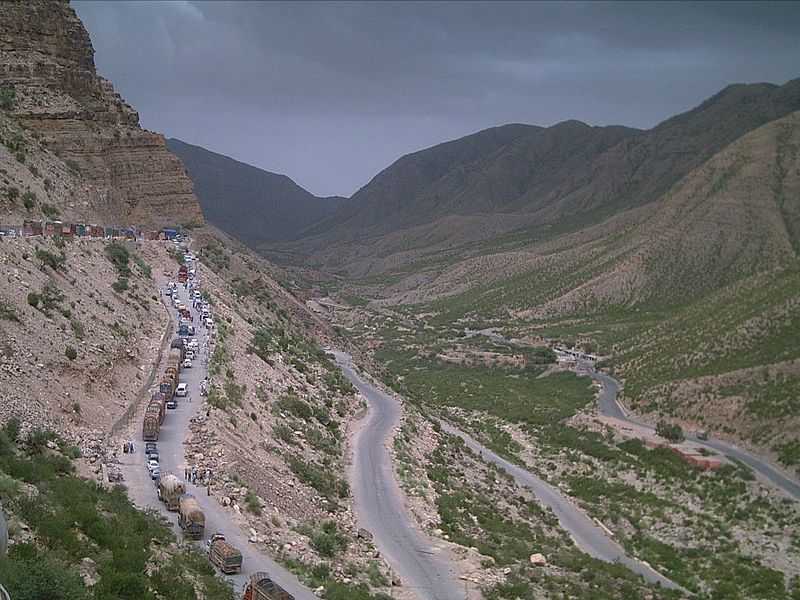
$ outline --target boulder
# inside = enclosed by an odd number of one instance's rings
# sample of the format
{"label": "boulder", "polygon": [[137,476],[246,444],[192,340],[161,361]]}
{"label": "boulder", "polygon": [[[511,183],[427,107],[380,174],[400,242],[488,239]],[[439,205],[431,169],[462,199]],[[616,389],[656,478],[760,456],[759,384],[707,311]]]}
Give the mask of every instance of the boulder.
{"label": "boulder", "polygon": [[547,559],[543,554],[539,553],[535,553],[530,556],[530,561],[532,565],[539,566],[545,566],[547,563]]}

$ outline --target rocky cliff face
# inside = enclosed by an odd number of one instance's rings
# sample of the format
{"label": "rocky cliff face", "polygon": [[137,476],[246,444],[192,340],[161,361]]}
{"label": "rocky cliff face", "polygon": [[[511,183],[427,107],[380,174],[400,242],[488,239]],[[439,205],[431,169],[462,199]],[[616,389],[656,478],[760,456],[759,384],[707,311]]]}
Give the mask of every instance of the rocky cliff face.
{"label": "rocky cliff face", "polygon": [[91,41],[80,20],[67,2],[42,0],[0,3],[0,89],[3,95],[0,107],[9,111],[10,116],[39,134],[45,146],[66,161],[93,183],[108,189],[102,204],[94,207],[98,219],[143,226],[157,226],[204,222],[192,184],[179,159],[166,150],[163,135],[142,130],[138,123],[138,114],[115,92],[111,83],[98,76],[95,69]]}

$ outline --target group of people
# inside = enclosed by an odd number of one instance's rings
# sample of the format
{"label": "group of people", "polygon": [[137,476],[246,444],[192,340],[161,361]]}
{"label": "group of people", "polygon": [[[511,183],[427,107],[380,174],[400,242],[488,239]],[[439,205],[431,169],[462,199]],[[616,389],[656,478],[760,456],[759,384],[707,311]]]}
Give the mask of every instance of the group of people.
{"label": "group of people", "polygon": [[212,473],[211,469],[207,469],[204,471],[200,471],[196,468],[184,468],[184,479],[194,484],[196,484],[198,477],[207,484],[210,484]]}
{"label": "group of people", "polygon": [[123,443],[123,452],[126,453],[134,453],[134,443],[131,441]]}

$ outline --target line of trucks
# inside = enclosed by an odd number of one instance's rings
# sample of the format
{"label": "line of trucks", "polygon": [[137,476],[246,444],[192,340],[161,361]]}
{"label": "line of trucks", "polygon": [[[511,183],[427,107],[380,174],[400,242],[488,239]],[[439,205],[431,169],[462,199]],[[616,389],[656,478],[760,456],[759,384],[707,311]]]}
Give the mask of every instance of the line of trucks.
{"label": "line of trucks", "polygon": [[165,419],[167,403],[172,401],[179,384],[179,375],[186,351],[183,339],[172,340],[164,373],[159,384],[159,389],[152,396],[146,408],[143,422],[142,435],[142,440],[146,442],[151,441],[158,441],[160,427]]}
{"label": "line of trucks", "polygon": [[[180,369],[186,356],[186,344],[183,338],[177,338],[171,342],[165,370],[158,391],[154,393],[146,409],[143,423],[142,438],[146,443],[158,441],[159,429],[165,418],[167,401],[173,401],[173,397],[178,389]],[[170,473],[157,478],[156,483],[159,499],[166,504],[167,511],[178,512],[178,523],[187,538],[201,540],[205,534],[205,514],[197,499],[193,494],[187,493],[185,482],[175,475]],[[243,558],[241,551],[230,544],[223,535],[217,533],[212,535],[208,543],[209,560],[225,574],[241,574]],[[293,596],[272,580],[269,574],[265,572],[253,573],[244,590],[243,600],[295,600]]]}

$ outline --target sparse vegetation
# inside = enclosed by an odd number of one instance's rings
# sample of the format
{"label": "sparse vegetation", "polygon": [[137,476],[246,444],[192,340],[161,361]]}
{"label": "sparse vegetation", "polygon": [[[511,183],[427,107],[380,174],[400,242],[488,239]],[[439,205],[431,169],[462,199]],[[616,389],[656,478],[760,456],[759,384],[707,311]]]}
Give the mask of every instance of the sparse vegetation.
{"label": "sparse vegetation", "polygon": [[[216,577],[208,560],[196,551],[185,547],[171,550],[149,578],[144,572],[155,544],[164,548],[174,540],[168,524],[153,514],[139,511],[131,505],[122,486],[109,491],[75,476],[70,456],[76,456],[76,449],[66,444],[51,432],[32,431],[24,448],[14,447],[16,436],[7,425],[0,435],[0,480],[10,500],[4,502],[4,511],[27,524],[35,538],[34,542],[17,542],[6,557],[0,557],[0,570],[3,574],[3,583],[14,600],[35,600],[46,598],[65,600],[88,600],[92,598],[114,598],[122,600],[156,600],[164,595],[192,600],[211,597],[223,600],[233,600],[234,596],[222,580]],[[96,564],[100,582],[91,590],[86,588],[73,567],[88,554]],[[62,453],[45,452],[43,448],[48,440],[57,441]],[[21,492],[21,483],[36,487],[37,497],[31,497]],[[46,498],[47,510],[41,508]]]}
{"label": "sparse vegetation", "polygon": [[41,208],[42,213],[46,218],[51,219],[58,219],[60,215],[60,211],[56,207],[51,205],[47,203],[42,203]]}

